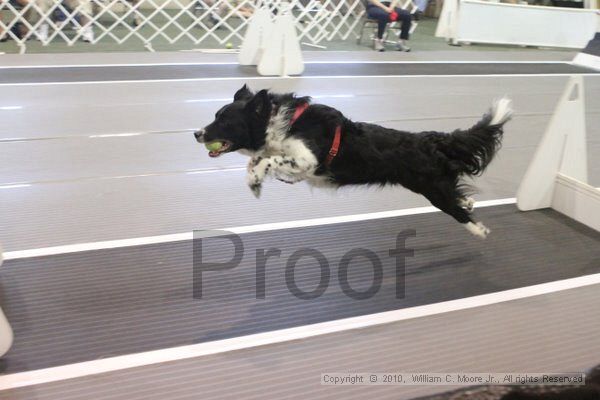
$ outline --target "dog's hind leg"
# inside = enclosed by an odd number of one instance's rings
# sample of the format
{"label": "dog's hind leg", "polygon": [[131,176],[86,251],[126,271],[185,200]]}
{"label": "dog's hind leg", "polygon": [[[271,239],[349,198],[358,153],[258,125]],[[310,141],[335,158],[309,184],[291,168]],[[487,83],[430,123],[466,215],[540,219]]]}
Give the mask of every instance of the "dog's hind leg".
{"label": "dog's hind leg", "polygon": [[470,212],[464,205],[465,202],[461,196],[458,196],[458,193],[453,190],[443,191],[439,189],[423,194],[433,205],[445,213],[453,217],[456,221],[460,223],[472,234],[484,240],[491,231],[480,222],[473,222]]}
{"label": "dog's hind leg", "polygon": [[460,206],[469,212],[472,212],[474,205],[475,202],[473,198],[469,196],[464,197],[460,198],[459,203]]}
{"label": "dog's hind leg", "polygon": [[490,232],[488,228],[484,226],[482,222],[474,222],[471,218],[470,212],[466,209],[457,204],[447,207],[442,208],[432,203],[435,206],[439,208],[444,212],[451,216],[460,223],[472,234],[484,240]]}
{"label": "dog's hind leg", "polygon": [[473,223],[475,222],[469,222],[464,225],[467,230],[474,235],[481,238],[481,239],[485,239],[490,232],[489,228],[488,228],[481,222]]}

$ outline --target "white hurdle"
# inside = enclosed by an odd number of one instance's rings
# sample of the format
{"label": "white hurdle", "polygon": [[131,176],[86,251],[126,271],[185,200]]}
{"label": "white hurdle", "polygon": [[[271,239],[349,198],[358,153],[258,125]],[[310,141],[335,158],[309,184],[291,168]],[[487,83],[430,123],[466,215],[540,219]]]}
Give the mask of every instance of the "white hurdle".
{"label": "white hurdle", "polygon": [[11,327],[2,310],[0,308],[0,356],[4,355],[10,348],[12,344],[13,340],[13,332]]}
{"label": "white hurdle", "polygon": [[550,207],[583,224],[600,232],[600,189],[588,185],[584,89],[583,77],[579,75],[570,78],[543,137],[536,151],[517,192],[517,205],[520,211],[526,211]]}
{"label": "white hurdle", "polygon": [[258,9],[257,9],[250,19],[250,21],[244,37],[238,58],[240,65],[258,65],[261,59],[267,44],[271,37],[272,36],[273,26],[269,9],[264,6]]}
{"label": "white hurdle", "polygon": [[[12,344],[13,340],[13,333],[12,329],[1,308],[0,309],[0,356],[4,355],[8,351]],[[0,266],[2,265],[3,259],[3,250],[0,244]]]}
{"label": "white hurdle", "polygon": [[238,58],[240,65],[257,65],[257,70],[260,75],[277,76],[300,75],[304,71],[304,66],[299,39],[291,12],[291,4],[282,2],[279,13],[272,22],[270,11],[265,7],[261,8],[251,17]]}

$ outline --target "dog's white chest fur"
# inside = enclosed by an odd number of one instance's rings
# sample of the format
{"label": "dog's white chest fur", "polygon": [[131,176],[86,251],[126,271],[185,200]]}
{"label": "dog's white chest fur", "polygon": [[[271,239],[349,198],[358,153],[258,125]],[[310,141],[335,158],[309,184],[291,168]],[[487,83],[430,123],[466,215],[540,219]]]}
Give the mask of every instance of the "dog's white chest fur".
{"label": "dog's white chest fur", "polygon": [[266,131],[265,144],[261,150],[253,154],[249,164],[249,171],[248,182],[251,187],[258,185],[270,174],[280,180],[290,183],[294,183],[305,180],[311,185],[319,187],[331,187],[331,181],[325,176],[316,176],[315,172],[319,164],[315,155],[302,139],[286,136],[289,129],[289,109],[282,107],[270,120]]}

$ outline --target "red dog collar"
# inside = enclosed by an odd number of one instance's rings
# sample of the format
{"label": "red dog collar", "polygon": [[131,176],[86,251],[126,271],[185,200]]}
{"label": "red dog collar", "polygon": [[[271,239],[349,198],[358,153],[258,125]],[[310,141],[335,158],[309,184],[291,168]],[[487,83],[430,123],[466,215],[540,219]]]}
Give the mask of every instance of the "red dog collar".
{"label": "red dog collar", "polygon": [[341,126],[337,124],[335,131],[334,139],[333,142],[326,159],[325,162],[326,165],[329,166],[335,157],[337,155],[341,140]]}
{"label": "red dog collar", "polygon": [[301,103],[301,104],[297,106],[290,122],[290,125],[293,125],[296,121],[309,106],[309,104],[307,103]]}
{"label": "red dog collar", "polygon": [[[341,141],[341,125],[337,125],[335,130],[334,139],[331,147],[325,161],[325,165],[329,166],[335,157],[338,153],[339,148]],[[290,122],[290,125],[293,125],[297,120],[310,105],[307,103],[302,103],[297,106],[293,115]]]}

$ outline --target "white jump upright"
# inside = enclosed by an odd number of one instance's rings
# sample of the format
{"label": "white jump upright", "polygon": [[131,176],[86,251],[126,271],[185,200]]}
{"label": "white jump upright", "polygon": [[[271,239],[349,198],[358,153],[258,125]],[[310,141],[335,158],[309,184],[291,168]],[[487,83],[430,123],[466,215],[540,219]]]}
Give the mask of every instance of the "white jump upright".
{"label": "white jump upright", "polygon": [[456,42],[459,13],[459,0],[445,0],[443,3],[442,9],[435,32],[435,36],[438,37],[445,38],[449,42],[454,43]]}
{"label": "white jump upright", "polygon": [[593,187],[587,183],[587,159],[585,113],[584,86],[583,77],[579,75],[571,77],[561,98],[517,192],[517,206],[522,211],[526,211],[551,207],[573,219],[594,229],[600,231],[600,189]]}
{"label": "white jump upright", "polygon": [[283,3],[280,12],[275,19],[271,37],[258,64],[257,70],[260,75],[267,75],[271,76],[276,75],[282,76],[295,75],[300,75],[304,70],[304,65],[298,36],[296,32],[295,23],[292,17],[289,3]]}
{"label": "white jump upright", "polygon": [[0,357],[6,353],[10,348],[12,344],[13,340],[13,333],[11,327],[2,310],[0,308]]}
{"label": "white jump upright", "polygon": [[573,64],[592,69],[600,70],[600,22],[596,33],[593,39],[589,41],[587,46],[580,52],[576,55],[572,62]]}
{"label": "white jump upright", "polygon": [[[12,344],[13,340],[13,333],[10,325],[3,312],[0,307],[0,356],[4,355],[8,351]],[[2,265],[3,259],[3,250],[0,244],[0,266]]]}
{"label": "white jump upright", "polygon": [[260,75],[277,76],[299,75],[305,70],[298,36],[296,32],[295,23],[292,16],[289,3],[281,3],[278,14],[273,22],[271,18],[271,13],[268,8],[262,7],[252,16],[244,38],[238,60],[241,65],[257,65],[257,70]]}
{"label": "white jump upright", "polygon": [[267,44],[272,36],[273,24],[269,10],[263,6],[255,11],[251,18],[243,40],[238,58],[240,65],[258,65],[261,59]]}

